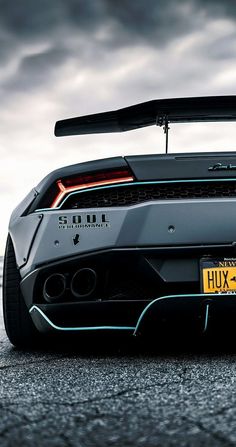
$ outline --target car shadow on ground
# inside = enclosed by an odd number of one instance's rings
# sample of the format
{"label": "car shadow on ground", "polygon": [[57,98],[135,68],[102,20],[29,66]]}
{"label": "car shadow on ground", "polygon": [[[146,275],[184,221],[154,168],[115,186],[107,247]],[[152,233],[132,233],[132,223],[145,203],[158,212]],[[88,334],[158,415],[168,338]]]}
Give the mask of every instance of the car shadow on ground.
{"label": "car shadow on ground", "polygon": [[235,337],[231,336],[219,337],[212,338],[206,337],[198,337],[174,338],[148,337],[119,337],[103,335],[79,336],[64,335],[60,336],[50,337],[43,337],[40,343],[36,346],[30,346],[23,349],[12,347],[10,349],[11,353],[36,354],[66,356],[93,357],[150,357],[154,357],[191,356],[196,355],[199,356],[221,356],[225,354],[236,354]]}

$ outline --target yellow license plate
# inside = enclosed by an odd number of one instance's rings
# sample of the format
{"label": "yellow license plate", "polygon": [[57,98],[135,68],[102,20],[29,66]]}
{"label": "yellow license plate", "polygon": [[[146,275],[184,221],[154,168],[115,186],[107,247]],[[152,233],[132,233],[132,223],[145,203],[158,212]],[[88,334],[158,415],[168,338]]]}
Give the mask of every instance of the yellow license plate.
{"label": "yellow license plate", "polygon": [[203,293],[236,293],[236,259],[224,260],[203,260],[201,263],[202,285],[202,289]]}

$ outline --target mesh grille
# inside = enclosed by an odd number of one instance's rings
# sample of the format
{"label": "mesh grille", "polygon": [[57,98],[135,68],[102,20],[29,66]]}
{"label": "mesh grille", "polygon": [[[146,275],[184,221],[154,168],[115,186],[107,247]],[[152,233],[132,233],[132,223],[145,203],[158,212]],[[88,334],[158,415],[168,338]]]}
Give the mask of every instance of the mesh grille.
{"label": "mesh grille", "polygon": [[232,181],[230,182],[208,182],[170,184],[134,185],[128,185],[120,187],[104,188],[99,190],[89,191],[72,195],[66,200],[62,207],[62,209],[92,208],[128,206],[154,200],[183,199],[202,198],[219,198],[236,197],[236,182]]}

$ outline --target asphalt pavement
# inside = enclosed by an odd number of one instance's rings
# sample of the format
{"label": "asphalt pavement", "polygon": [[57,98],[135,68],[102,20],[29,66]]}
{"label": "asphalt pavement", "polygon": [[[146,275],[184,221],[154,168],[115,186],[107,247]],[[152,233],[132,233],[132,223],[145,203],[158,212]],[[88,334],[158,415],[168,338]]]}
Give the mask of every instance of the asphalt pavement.
{"label": "asphalt pavement", "polygon": [[150,447],[169,446],[187,447],[196,446],[236,446],[236,355],[232,352],[217,352],[217,348],[204,352],[197,350],[185,352],[159,349],[160,340],[151,349],[144,346],[128,345],[125,340],[118,344],[113,342],[108,350],[97,347],[83,350],[78,340],[72,345],[68,341],[63,345],[48,346],[44,349],[24,352],[14,349],[10,344],[5,334],[1,315],[0,344],[0,446],[23,446],[72,447],[113,446],[117,447],[140,446]]}

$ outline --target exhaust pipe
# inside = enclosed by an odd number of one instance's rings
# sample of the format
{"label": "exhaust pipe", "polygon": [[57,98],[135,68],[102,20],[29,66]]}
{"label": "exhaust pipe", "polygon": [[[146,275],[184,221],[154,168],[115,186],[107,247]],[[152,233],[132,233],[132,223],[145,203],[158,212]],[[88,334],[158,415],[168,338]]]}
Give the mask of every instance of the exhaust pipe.
{"label": "exhaust pipe", "polygon": [[56,273],[51,275],[45,280],[43,288],[43,294],[44,298],[47,302],[52,303],[60,299],[63,295],[66,289],[66,280],[64,275],[59,273]]}
{"label": "exhaust pipe", "polygon": [[96,287],[97,283],[97,275],[95,271],[93,269],[89,268],[84,268],[77,271],[72,278],[71,283],[71,291],[74,296],[78,298],[82,298],[90,296],[94,291]]}

